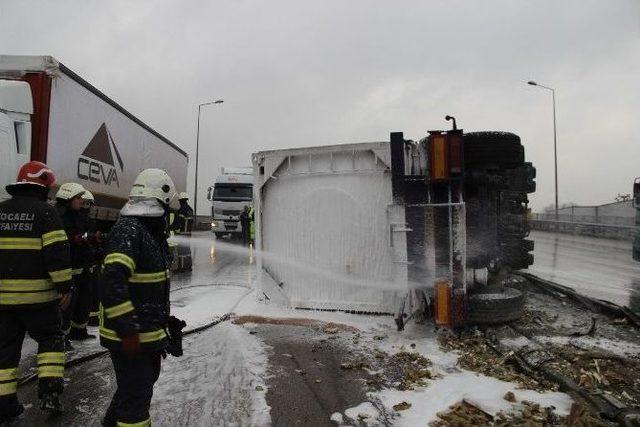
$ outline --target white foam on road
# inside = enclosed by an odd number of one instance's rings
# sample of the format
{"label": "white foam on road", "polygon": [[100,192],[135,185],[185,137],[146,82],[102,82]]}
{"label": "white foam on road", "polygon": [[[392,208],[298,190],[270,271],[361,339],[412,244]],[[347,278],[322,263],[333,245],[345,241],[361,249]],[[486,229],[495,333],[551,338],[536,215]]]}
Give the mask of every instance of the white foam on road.
{"label": "white foam on road", "polygon": [[151,413],[152,419],[160,425],[197,426],[223,425],[228,426],[264,426],[270,423],[270,409],[266,402],[266,393],[267,347],[242,327],[225,322],[213,328],[195,335],[186,342],[184,356],[180,358],[169,357],[163,364],[161,376],[156,385]]}
{"label": "white foam on road", "polygon": [[171,293],[171,311],[173,315],[187,322],[187,329],[191,329],[210,322],[214,319],[228,313],[249,290],[238,286],[213,285],[207,286],[187,288],[175,290]]}
{"label": "white foam on road", "polygon": [[565,393],[553,392],[540,393],[530,390],[516,389],[514,384],[464,370],[448,374],[439,379],[431,382],[425,389],[413,391],[384,390],[376,396],[389,408],[403,401],[412,404],[410,409],[398,412],[394,425],[401,426],[408,426],[425,425],[429,422],[437,419],[437,413],[445,410],[450,406],[464,400],[490,414],[494,415],[501,411],[508,412],[518,408],[518,403],[512,403],[504,400],[503,396],[509,391],[513,392],[518,402],[526,400],[538,403],[544,407],[552,406],[556,408],[556,413],[560,415],[568,415],[573,400]]}

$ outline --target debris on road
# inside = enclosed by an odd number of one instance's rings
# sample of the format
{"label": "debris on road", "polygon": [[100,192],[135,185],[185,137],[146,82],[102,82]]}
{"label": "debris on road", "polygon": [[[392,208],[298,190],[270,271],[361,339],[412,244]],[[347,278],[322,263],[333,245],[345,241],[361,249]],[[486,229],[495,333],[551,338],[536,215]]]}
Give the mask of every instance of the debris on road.
{"label": "debris on road", "polygon": [[496,378],[505,381],[518,383],[521,387],[525,387],[533,390],[542,391],[549,390],[558,391],[558,386],[542,379],[534,379],[520,372],[507,360],[502,359],[499,355],[492,351],[488,345],[485,337],[478,331],[473,333],[461,334],[460,336],[444,333],[439,335],[439,342],[442,348],[447,351],[457,351],[459,356],[457,365],[462,368]]}
{"label": "debris on road", "polygon": [[400,403],[393,405],[393,409],[396,411],[403,411],[408,409],[411,408],[412,405],[409,403],[405,401],[400,402]]}
{"label": "debris on road", "polygon": [[510,391],[506,393],[503,398],[507,401],[510,402],[515,403],[516,401],[516,399],[514,393],[511,391]]}
{"label": "debris on road", "polygon": [[437,415],[440,420],[431,422],[428,426],[432,427],[468,426],[470,425],[479,426],[489,425],[493,419],[493,417],[475,406],[463,400],[460,402],[453,405],[446,411],[439,412]]}

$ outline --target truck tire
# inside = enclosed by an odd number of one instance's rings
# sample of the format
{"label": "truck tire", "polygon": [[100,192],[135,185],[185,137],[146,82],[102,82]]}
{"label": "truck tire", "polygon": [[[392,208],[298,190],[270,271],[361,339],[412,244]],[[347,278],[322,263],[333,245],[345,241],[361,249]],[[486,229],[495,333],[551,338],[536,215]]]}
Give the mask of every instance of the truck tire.
{"label": "truck tire", "polygon": [[220,232],[216,232],[214,233],[217,240],[219,240],[223,238],[225,234],[226,233]]}
{"label": "truck tire", "polygon": [[494,166],[501,167],[515,167],[524,163],[524,148],[521,144],[519,136],[509,132],[472,132],[464,134],[464,159],[466,168]]}
{"label": "truck tire", "polygon": [[472,294],[468,300],[468,321],[472,324],[496,324],[512,322],[520,318],[524,312],[525,296],[520,290],[506,286],[503,291],[497,292],[489,292]]}

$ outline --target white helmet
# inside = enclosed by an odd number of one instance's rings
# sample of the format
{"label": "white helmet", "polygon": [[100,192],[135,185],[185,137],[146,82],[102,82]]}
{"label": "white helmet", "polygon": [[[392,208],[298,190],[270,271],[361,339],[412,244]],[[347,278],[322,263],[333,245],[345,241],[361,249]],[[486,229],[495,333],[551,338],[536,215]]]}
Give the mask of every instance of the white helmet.
{"label": "white helmet", "polygon": [[86,191],[84,187],[80,184],[72,182],[68,182],[61,185],[55,196],[58,199],[66,200],[70,200],[78,196],[82,196]]}
{"label": "white helmet", "polygon": [[135,200],[148,199],[153,198],[168,206],[177,208],[176,191],[173,181],[169,175],[163,170],[154,168],[146,169],[139,173],[134,182],[129,195],[130,199]]}
{"label": "white helmet", "polygon": [[188,200],[189,198],[186,192],[182,192],[178,194],[180,195],[179,196],[178,199],[181,200]]}
{"label": "white helmet", "polygon": [[95,199],[93,195],[90,191],[85,189],[85,191],[82,195],[82,199],[86,201],[90,201],[92,203],[96,202],[95,201]]}

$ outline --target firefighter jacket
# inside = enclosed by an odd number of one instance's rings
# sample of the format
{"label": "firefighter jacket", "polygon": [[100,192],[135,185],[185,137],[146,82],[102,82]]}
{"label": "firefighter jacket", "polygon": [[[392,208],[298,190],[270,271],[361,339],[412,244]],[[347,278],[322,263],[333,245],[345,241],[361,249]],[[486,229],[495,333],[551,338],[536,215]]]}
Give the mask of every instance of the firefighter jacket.
{"label": "firefighter jacket", "polygon": [[79,211],[75,211],[67,207],[65,203],[56,202],[56,206],[64,227],[70,246],[71,262],[74,276],[82,273],[84,267],[87,265],[90,258],[90,248],[83,236],[85,232],[84,228],[83,220]]}
{"label": "firefighter jacket", "polygon": [[60,294],[69,292],[72,288],[69,248],[67,237],[55,208],[45,202],[46,189],[31,185],[24,185],[12,191],[13,198],[0,203],[0,309],[15,307],[36,306],[56,302]]}
{"label": "firefighter jacket", "polygon": [[165,218],[145,218],[130,216],[121,216],[111,230],[107,239],[104,262],[102,289],[102,301],[100,309],[100,332],[101,344],[111,350],[119,350],[121,338],[139,333],[142,351],[158,351],[166,348],[168,343],[166,330],[169,314],[169,269],[171,261],[165,233],[166,225]]}
{"label": "firefighter jacket", "polygon": [[248,214],[249,218],[250,230],[250,239],[253,241],[255,238],[255,211],[253,207],[251,207]]}
{"label": "firefighter jacket", "polygon": [[84,259],[86,268],[92,268],[99,263],[102,257],[101,254],[102,250],[101,245],[101,235],[97,227],[97,223],[94,218],[90,217],[88,209],[82,209],[79,214],[80,228],[86,247],[86,251]]}
{"label": "firefighter jacket", "polygon": [[171,221],[171,229],[178,234],[187,234],[191,233],[192,229],[192,221],[194,213],[192,208],[184,201],[180,201],[180,207],[177,212],[173,221]]}

